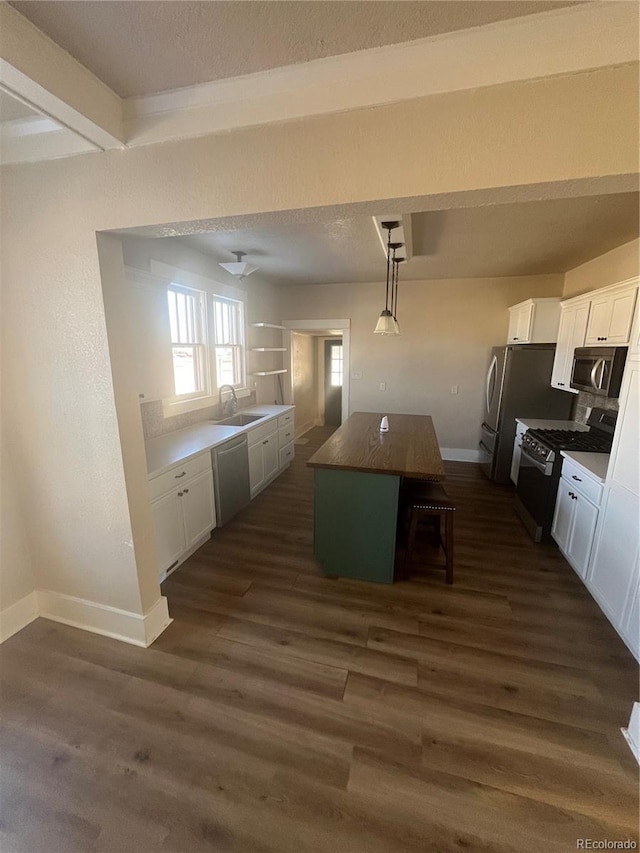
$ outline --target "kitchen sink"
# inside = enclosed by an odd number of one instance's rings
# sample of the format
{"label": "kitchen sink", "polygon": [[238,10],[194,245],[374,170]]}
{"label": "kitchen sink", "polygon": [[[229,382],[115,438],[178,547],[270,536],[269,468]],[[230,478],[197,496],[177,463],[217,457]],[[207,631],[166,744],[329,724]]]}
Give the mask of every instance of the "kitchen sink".
{"label": "kitchen sink", "polygon": [[263,414],[249,414],[239,413],[222,420],[214,421],[215,425],[234,426],[245,426],[250,424],[265,417]]}

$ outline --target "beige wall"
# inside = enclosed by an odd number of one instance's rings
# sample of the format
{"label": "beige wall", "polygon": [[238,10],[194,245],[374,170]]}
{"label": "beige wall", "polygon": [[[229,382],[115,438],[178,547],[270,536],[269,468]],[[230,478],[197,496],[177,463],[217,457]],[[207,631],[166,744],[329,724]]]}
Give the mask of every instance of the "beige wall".
{"label": "beige wall", "polygon": [[[476,451],[482,414],[482,391],[491,348],[507,342],[508,307],[530,297],[561,295],[562,275],[493,279],[459,279],[400,283],[398,319],[402,330],[399,337],[379,337],[372,333],[384,301],[384,283],[305,286],[284,288],[281,294],[283,319],[320,319],[330,315],[351,318],[350,411],[401,412],[433,415],[441,447]],[[459,385],[459,394],[451,395],[451,385]],[[353,380],[353,372],[362,372],[362,379]],[[379,391],[380,382],[386,382],[387,391]]]}
{"label": "beige wall", "polygon": [[620,246],[581,265],[567,272],[564,278],[563,296],[567,298],[584,293],[640,275],[640,238]]}
{"label": "beige wall", "polygon": [[292,333],[292,351],[293,371],[292,382],[293,402],[296,407],[296,435],[300,435],[313,425],[317,417],[317,387],[316,350],[313,336],[300,333]]}
{"label": "beige wall", "polygon": [[[112,373],[95,232],[161,223],[164,237],[177,233],[172,223],[219,220],[224,227],[246,226],[263,214],[288,222],[298,210],[356,204],[361,214],[399,207],[388,201],[403,198],[403,209],[423,209],[459,199],[530,198],[615,180],[617,186],[637,170],[637,80],[634,68],[619,68],[421,99],[387,106],[156,146],[94,154],[50,162],[2,168],[2,326],[3,396],[11,405],[3,410],[3,423],[21,474],[11,482],[13,505],[27,533],[13,540],[5,587],[13,596],[27,587],[30,562],[38,586],[100,604],[137,612],[150,595],[159,595],[158,583],[145,579],[155,589],[141,593],[132,554],[142,565],[151,536],[148,515],[130,510],[129,496],[143,494],[141,445],[129,402],[118,412]],[[397,348],[413,376],[410,402],[415,411],[433,406],[434,395],[440,400],[450,379],[430,383],[425,397],[424,375],[431,375],[420,343],[423,326],[397,341],[372,342],[369,330],[379,310],[379,287],[368,311],[353,315],[360,329],[354,363],[365,364],[364,342],[376,355],[366,375],[382,376],[390,352]],[[474,333],[473,362],[482,373],[489,344],[503,339],[503,326],[490,321],[477,342],[477,320],[462,307],[465,331]],[[497,308],[532,294],[524,284],[504,293],[501,285],[488,299]],[[401,375],[391,373],[385,407],[407,405]],[[470,431],[458,430],[448,416],[442,426],[453,443],[471,442]],[[436,344],[446,333],[425,313],[424,327]],[[350,314],[337,306],[352,297],[336,290],[330,317]],[[353,402],[375,401],[365,379]],[[449,285],[436,285],[445,306],[450,299]],[[6,490],[6,458],[2,458],[0,480]],[[478,308],[482,302],[471,285],[466,288]],[[418,323],[401,310],[402,323]],[[126,483],[123,459],[132,467]]]}

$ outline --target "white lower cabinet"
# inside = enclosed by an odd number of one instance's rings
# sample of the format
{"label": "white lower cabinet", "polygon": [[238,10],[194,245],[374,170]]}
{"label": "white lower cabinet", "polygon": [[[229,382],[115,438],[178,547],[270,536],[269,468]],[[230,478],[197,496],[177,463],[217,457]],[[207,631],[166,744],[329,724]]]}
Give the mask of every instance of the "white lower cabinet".
{"label": "white lower cabinet", "polygon": [[158,572],[161,577],[189,556],[209,535],[216,525],[213,484],[211,465],[211,453],[207,451],[151,480],[149,484],[152,499],[151,504],[158,561]]}
{"label": "white lower cabinet", "polygon": [[267,485],[279,470],[278,425],[277,419],[274,420],[248,431],[249,474],[251,494],[252,498]]}
{"label": "white lower cabinet", "polygon": [[279,465],[280,469],[285,468],[293,460],[295,453],[294,441],[295,433],[295,429],[294,412],[292,411],[278,418],[278,423],[279,427],[278,436],[279,458]]}
{"label": "white lower cabinet", "polygon": [[588,585],[611,621],[619,631],[624,627],[624,618],[628,613],[631,600],[638,585],[639,577],[638,553],[639,537],[638,513],[640,508],[638,496],[621,487],[613,486],[608,491],[603,508],[603,523],[600,529],[592,563],[587,578]]}
{"label": "white lower cabinet", "polygon": [[565,557],[579,575],[584,579],[586,575],[597,523],[599,508],[576,485],[574,481],[563,476],[560,481],[552,529],[552,535]]}

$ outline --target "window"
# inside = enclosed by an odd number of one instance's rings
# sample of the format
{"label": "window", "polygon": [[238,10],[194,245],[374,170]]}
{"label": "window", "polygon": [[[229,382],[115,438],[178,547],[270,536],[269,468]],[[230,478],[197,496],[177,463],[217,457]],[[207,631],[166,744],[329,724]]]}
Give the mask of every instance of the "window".
{"label": "window", "polygon": [[172,284],[168,290],[168,298],[175,393],[176,397],[199,396],[208,392],[209,388],[207,364],[206,325],[204,293]]}
{"label": "window", "polygon": [[341,387],[343,383],[343,346],[341,345],[332,345],[330,349],[330,382],[332,387]]}
{"label": "window", "polygon": [[215,295],[213,299],[213,328],[215,367],[218,389],[225,383],[236,387],[244,385],[245,376],[244,355],[244,335],[243,302]]}

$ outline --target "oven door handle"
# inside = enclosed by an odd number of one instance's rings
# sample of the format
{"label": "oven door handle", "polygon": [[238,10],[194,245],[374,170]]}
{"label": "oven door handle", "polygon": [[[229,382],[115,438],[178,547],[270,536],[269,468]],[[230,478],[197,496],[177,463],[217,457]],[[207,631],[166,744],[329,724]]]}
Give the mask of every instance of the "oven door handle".
{"label": "oven door handle", "polygon": [[530,464],[543,473],[547,476],[547,463],[541,461],[536,459],[529,455],[523,447],[521,454],[521,467],[524,459],[526,459],[526,463]]}
{"label": "oven door handle", "polygon": [[493,457],[493,454],[489,449],[484,443],[483,441],[479,441],[479,447],[489,456]]}
{"label": "oven door handle", "polygon": [[[591,371],[590,376],[591,386],[597,391],[602,390],[602,384],[605,370],[606,362],[604,358],[599,358],[595,363]],[[599,379],[596,379],[596,375],[599,368],[600,369]]]}

